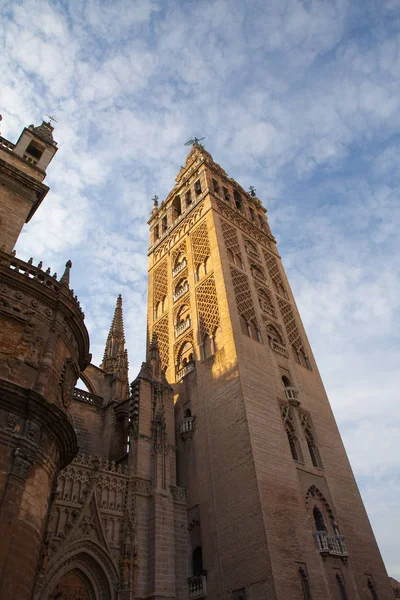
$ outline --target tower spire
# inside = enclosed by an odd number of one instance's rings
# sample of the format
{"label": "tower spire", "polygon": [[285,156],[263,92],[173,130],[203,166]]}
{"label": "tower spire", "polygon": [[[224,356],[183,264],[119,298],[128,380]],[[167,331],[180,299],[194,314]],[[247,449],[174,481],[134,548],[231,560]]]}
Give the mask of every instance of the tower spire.
{"label": "tower spire", "polygon": [[120,400],[126,399],[129,395],[128,370],[128,354],[125,348],[125,338],[123,321],[122,298],[121,293],[117,299],[116,305],[112,322],[106,343],[103,360],[100,366],[107,374],[113,375],[115,379],[119,380],[120,384],[119,389],[116,390],[115,399]]}

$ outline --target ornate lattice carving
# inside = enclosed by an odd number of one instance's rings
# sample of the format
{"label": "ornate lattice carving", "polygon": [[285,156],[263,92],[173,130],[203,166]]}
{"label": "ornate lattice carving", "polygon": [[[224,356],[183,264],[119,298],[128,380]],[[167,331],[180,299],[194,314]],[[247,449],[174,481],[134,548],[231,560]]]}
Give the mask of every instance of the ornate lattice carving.
{"label": "ornate lattice carving", "polygon": [[297,326],[295,317],[292,310],[290,303],[278,297],[278,303],[285,327],[290,345],[294,346],[298,350],[303,349],[303,344],[301,336]]}
{"label": "ornate lattice carving", "polygon": [[241,256],[240,248],[237,234],[237,230],[221,218],[221,227],[225,244],[227,249],[231,251],[233,255],[237,255],[237,254]]}
{"label": "ornate lattice carving", "polygon": [[207,225],[204,219],[201,224],[191,233],[191,238],[193,253],[193,259],[194,267],[196,267],[200,264],[205,262],[210,255],[210,249],[207,226]]}
{"label": "ornate lattice carving", "polygon": [[196,296],[200,331],[202,336],[207,333],[211,337],[219,325],[220,321],[216,288],[214,278],[211,274],[201,285],[199,285],[196,290]]}
{"label": "ornate lattice carving", "polygon": [[153,280],[153,306],[156,306],[158,302],[163,301],[163,300],[167,294],[168,288],[167,264],[167,260],[164,260],[159,266],[154,269]]}
{"label": "ornate lattice carving", "polygon": [[156,333],[162,367],[164,369],[168,366],[169,350],[169,339],[168,320],[168,316],[165,316],[157,322],[153,329],[153,333]]}
{"label": "ornate lattice carving", "polygon": [[256,316],[251,294],[248,278],[245,274],[232,266],[230,266],[234,290],[234,291],[239,313],[247,322],[252,322],[257,323]]}
{"label": "ornate lattice carving", "polygon": [[279,267],[278,262],[275,256],[265,251],[263,252],[269,274],[278,292],[284,294],[282,295],[287,296],[287,294],[280,271]]}
{"label": "ornate lattice carving", "polygon": [[191,211],[188,215],[176,229],[170,232],[168,239],[159,246],[154,253],[154,263],[158,262],[181,238],[189,232],[189,231],[202,216],[203,208],[202,204],[198,209]]}
{"label": "ornate lattice carving", "polygon": [[252,241],[245,238],[244,240],[246,251],[249,257],[252,259],[260,260],[260,255],[256,244]]}
{"label": "ornate lattice carving", "polygon": [[221,201],[217,199],[217,205],[220,213],[233,222],[244,231],[254,239],[256,239],[265,246],[273,248],[273,243],[275,240],[271,233],[267,234],[258,229],[236,210],[233,209]]}

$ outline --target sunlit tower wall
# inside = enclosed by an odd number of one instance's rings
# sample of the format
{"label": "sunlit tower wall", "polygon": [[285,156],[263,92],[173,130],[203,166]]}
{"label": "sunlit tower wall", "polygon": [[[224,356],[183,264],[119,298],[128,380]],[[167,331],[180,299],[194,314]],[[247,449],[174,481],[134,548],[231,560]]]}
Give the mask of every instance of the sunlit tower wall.
{"label": "sunlit tower wall", "polygon": [[150,337],[156,332],[163,367],[174,388],[179,485],[187,487],[187,513],[190,554],[187,559],[189,598],[260,600],[390,599],[392,593],[384,566],[276,246],[263,206],[253,190],[248,193],[226,173],[201,145],[195,143],[168,197],[159,205],[156,198],[150,221],[148,328]]}

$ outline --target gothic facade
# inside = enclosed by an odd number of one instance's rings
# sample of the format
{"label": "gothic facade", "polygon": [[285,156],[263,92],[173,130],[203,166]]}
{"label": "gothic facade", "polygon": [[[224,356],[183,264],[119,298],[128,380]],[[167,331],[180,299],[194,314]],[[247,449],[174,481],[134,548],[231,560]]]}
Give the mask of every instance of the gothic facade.
{"label": "gothic facade", "polygon": [[[29,221],[48,190],[43,181],[47,167],[57,150],[51,124],[43,122],[41,126],[25,128],[16,145],[0,137],[0,485],[2,492],[0,519],[0,597],[10,599],[59,600],[193,600],[199,598],[214,600],[388,600],[394,595],[349,464],[266,215],[254,189],[247,193],[221,168],[201,145],[195,143],[178,175],[173,190],[159,207],[157,200],[150,217],[148,338],[146,358],[136,379],[129,385],[121,297],[117,301],[101,367],[91,364],[88,335],[79,301],[70,288],[70,261],[61,277],[16,257],[14,247],[24,223]],[[86,383],[86,390],[75,387],[79,377]]]}

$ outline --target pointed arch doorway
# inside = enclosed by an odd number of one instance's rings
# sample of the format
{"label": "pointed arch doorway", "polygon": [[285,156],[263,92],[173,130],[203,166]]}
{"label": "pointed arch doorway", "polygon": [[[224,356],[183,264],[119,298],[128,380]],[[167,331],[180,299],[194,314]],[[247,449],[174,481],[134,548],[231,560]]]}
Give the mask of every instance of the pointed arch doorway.
{"label": "pointed arch doorway", "polygon": [[63,576],[53,591],[49,596],[49,600],[69,600],[72,598],[75,600],[96,600],[96,595],[92,585],[87,576],[78,568],[74,568]]}

